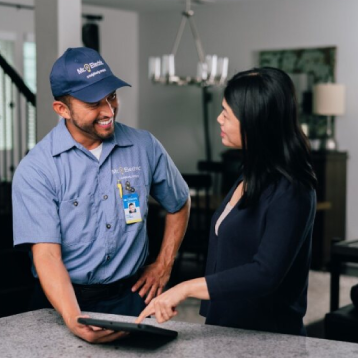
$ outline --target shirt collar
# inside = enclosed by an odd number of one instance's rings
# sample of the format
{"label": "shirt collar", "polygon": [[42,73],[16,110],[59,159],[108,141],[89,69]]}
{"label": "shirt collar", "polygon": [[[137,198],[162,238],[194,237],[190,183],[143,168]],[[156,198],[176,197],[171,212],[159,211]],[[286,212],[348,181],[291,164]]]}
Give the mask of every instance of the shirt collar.
{"label": "shirt collar", "polygon": [[[74,147],[81,149],[84,147],[74,140],[67,128],[65,123],[65,119],[62,118],[56,127],[54,133],[52,147],[52,155],[55,156],[70,149]],[[133,142],[128,138],[128,134],[123,125],[115,121],[115,129],[114,136],[104,141],[105,145],[111,144],[114,146],[123,147],[132,146]]]}
{"label": "shirt collar", "polygon": [[68,130],[65,124],[65,119],[62,118],[54,130],[52,145],[52,155],[55,156],[72,148],[73,147],[77,146],[79,143],[76,142],[71,135]]}
{"label": "shirt collar", "polygon": [[124,147],[133,146],[133,142],[129,139],[130,134],[126,126],[122,125],[121,123],[115,122],[115,132],[113,137],[112,138],[114,144],[120,147]]}

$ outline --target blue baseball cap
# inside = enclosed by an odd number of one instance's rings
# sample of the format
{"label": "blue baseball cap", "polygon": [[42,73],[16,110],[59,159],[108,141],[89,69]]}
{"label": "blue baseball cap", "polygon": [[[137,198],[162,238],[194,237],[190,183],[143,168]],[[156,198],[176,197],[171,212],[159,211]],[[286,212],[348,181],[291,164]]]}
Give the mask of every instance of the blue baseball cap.
{"label": "blue baseball cap", "polygon": [[55,61],[50,76],[51,89],[54,97],[59,97],[65,95],[70,95],[84,102],[98,102],[112,92],[121,87],[131,85],[113,75],[112,71],[98,52],[92,49],[84,47],[68,48],[62,56]]}

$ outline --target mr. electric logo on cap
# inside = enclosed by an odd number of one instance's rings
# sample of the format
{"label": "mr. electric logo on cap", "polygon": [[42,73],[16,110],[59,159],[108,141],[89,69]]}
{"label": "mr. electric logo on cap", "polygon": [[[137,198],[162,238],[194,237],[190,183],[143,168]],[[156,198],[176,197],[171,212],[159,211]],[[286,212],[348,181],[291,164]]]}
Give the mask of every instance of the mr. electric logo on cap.
{"label": "mr. electric logo on cap", "polygon": [[91,72],[92,69],[101,66],[105,65],[104,64],[101,60],[96,61],[98,62],[92,62],[88,64],[84,64],[84,66],[77,69],[78,74],[81,74],[87,71],[87,72]]}

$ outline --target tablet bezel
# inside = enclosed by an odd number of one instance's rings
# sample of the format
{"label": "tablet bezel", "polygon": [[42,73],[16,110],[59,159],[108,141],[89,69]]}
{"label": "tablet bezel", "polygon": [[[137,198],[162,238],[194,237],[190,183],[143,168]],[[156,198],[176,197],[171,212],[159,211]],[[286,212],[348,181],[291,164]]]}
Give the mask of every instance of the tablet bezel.
{"label": "tablet bezel", "polygon": [[127,322],[116,321],[103,319],[79,317],[77,321],[82,324],[87,325],[103,328],[115,331],[124,331],[134,333],[143,334],[160,335],[158,336],[173,337],[171,338],[177,337],[178,333],[176,331],[158,327],[146,324],[139,324]]}

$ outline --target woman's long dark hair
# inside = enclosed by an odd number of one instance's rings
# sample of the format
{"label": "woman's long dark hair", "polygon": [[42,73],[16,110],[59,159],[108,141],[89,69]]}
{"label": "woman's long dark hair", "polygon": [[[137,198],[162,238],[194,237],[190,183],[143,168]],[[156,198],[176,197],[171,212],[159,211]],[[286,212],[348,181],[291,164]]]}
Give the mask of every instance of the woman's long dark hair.
{"label": "woman's long dark hair", "polygon": [[298,120],[297,102],[293,83],[286,73],[276,68],[264,67],[238,73],[229,81],[224,92],[224,98],[240,122],[243,160],[242,170],[244,179],[244,194],[239,207],[247,207],[257,203],[262,192],[269,184],[277,182],[282,175],[291,182],[300,183],[309,188],[315,188],[317,181],[311,165],[310,150],[307,139],[302,130]]}

